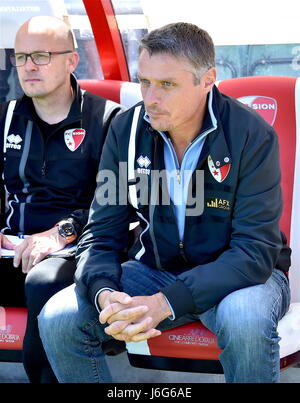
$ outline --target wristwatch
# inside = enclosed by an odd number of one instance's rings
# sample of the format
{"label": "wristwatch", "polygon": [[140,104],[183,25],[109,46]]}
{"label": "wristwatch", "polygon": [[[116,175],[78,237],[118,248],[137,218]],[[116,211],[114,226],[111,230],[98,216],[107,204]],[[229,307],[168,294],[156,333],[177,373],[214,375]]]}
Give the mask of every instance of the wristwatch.
{"label": "wristwatch", "polygon": [[66,239],[67,243],[68,244],[72,242],[77,238],[77,234],[74,226],[72,222],[65,220],[63,220],[59,222],[55,225],[58,227],[58,232],[62,237]]}

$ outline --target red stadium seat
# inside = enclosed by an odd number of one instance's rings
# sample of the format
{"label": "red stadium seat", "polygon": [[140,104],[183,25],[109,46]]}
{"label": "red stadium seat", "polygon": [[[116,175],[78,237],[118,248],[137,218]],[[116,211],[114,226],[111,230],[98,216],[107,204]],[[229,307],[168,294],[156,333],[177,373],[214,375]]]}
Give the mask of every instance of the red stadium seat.
{"label": "red stadium seat", "polygon": [[[221,81],[218,86],[221,91],[236,98],[258,111],[269,123],[273,125],[279,136],[281,156],[282,180],[284,207],[281,223],[282,230],[286,233],[289,243],[293,250],[292,257],[292,266],[289,273],[292,292],[292,303],[289,311],[279,323],[279,334],[282,338],[280,344],[281,368],[285,368],[300,361],[300,231],[296,224],[300,222],[300,79],[289,77],[248,77]],[[221,373],[222,369],[218,356],[221,350],[217,347],[216,336],[207,329],[200,323],[196,322],[166,331],[159,337],[138,343],[127,343],[127,352],[131,364],[138,367],[171,370],[181,370],[191,372]],[[16,361],[16,356],[21,352],[26,320],[26,310],[21,308],[0,308],[0,361]],[[129,106],[140,100],[141,96],[138,84],[109,80],[81,80],[81,87],[91,92]]]}
{"label": "red stadium seat", "polygon": [[21,362],[22,360],[22,350],[24,335],[26,327],[27,317],[27,308],[0,307],[0,361]]}
{"label": "red stadium seat", "polygon": [[86,90],[96,95],[109,99],[113,101],[121,104],[126,107],[130,107],[141,100],[140,84],[129,82],[125,82],[114,80],[107,80],[87,79],[79,80],[81,88]]}

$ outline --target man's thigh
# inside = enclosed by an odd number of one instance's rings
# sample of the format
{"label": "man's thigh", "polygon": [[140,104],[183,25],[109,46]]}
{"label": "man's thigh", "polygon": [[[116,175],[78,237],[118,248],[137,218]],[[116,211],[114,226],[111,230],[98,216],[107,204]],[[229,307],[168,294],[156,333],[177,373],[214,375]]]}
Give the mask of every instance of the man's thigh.
{"label": "man's thigh", "polygon": [[28,274],[26,279],[26,283],[32,283],[32,286],[37,285],[35,286],[41,287],[45,284],[53,284],[53,288],[57,283],[57,291],[61,288],[65,288],[73,283],[74,274],[76,270],[76,263],[74,257],[67,258],[61,257],[51,257],[45,259],[40,262],[30,270]]}
{"label": "man's thigh", "polygon": [[45,259],[32,268],[27,275],[25,282],[25,291],[26,301],[29,311],[29,316],[34,318],[34,320],[44,305],[50,297],[62,289],[67,287],[73,283],[74,274],[76,269],[76,263],[74,258],[68,259],[59,257],[57,258],[49,258]]}
{"label": "man's thigh", "polygon": [[266,283],[241,289],[233,292],[225,297],[218,305],[200,315],[199,318],[210,330],[217,334],[221,327],[225,328],[229,326],[242,328],[251,323],[256,323],[259,327],[260,321],[265,323],[265,319],[269,320],[275,324],[282,318],[287,311],[290,303],[290,292],[288,280],[284,274],[279,270],[275,269]]}
{"label": "man's thigh", "polygon": [[130,260],[122,264],[122,269],[121,284],[123,291],[127,293],[131,296],[153,295],[159,291],[163,287],[172,283],[176,281],[176,275],[169,272],[163,271],[158,270],[150,267],[141,262],[134,260]]}

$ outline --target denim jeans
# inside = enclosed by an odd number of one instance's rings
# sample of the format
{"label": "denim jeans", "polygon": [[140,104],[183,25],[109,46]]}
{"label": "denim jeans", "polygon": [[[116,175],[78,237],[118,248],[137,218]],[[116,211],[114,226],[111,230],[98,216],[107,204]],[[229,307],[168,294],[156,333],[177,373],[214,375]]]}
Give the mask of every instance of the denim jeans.
{"label": "denim jeans", "polygon": [[[279,344],[280,339],[277,332],[277,326],[278,322],[288,309],[290,301],[290,292],[287,278],[281,271],[274,269],[272,275],[265,284],[245,288],[234,292],[225,297],[220,303],[209,310],[199,315],[189,315],[174,321],[167,319],[160,324],[159,329],[170,328],[194,320],[200,320],[217,335],[219,346],[223,351],[219,357],[224,370],[226,382],[279,382],[280,373]],[[99,323],[97,310],[93,305],[79,294],[76,287],[72,285],[53,296],[46,304],[39,316],[40,335],[49,360],[59,382],[111,382],[111,376],[101,349],[101,342],[111,338],[103,332],[104,326]],[[121,281],[124,291],[133,296],[138,295],[150,295],[157,292],[163,286],[176,281],[176,275],[169,273],[152,269],[137,261],[129,261],[122,265],[123,272]]]}

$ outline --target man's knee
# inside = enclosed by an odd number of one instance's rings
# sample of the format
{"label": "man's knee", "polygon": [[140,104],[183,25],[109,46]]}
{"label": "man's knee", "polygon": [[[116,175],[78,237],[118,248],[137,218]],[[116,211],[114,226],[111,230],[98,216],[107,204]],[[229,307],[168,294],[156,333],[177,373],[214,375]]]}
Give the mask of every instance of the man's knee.
{"label": "man's knee", "polygon": [[25,293],[28,307],[42,307],[50,297],[62,289],[73,283],[73,276],[75,269],[75,263],[66,261],[62,259],[57,258],[55,259],[47,259],[39,263],[29,271],[26,277],[25,284]]}
{"label": "man's knee", "polygon": [[218,335],[225,340],[231,340],[235,342],[248,343],[259,343],[267,338],[271,339],[276,337],[277,320],[272,315],[272,310],[257,301],[251,300],[251,290],[243,289],[231,294],[222,301],[218,307],[216,320]]}
{"label": "man's knee", "polygon": [[[44,344],[51,340],[55,343],[69,343],[72,337],[81,334],[89,334],[93,335],[95,332],[94,328],[98,325],[99,329],[101,327],[99,322],[97,310],[87,301],[82,299],[75,291],[75,286],[72,285],[54,295],[45,305],[38,317],[38,319],[40,334]],[[98,329],[99,334],[102,333]]]}
{"label": "man's knee", "polygon": [[45,270],[41,270],[39,264],[30,270],[26,277],[25,282],[25,293],[27,305],[29,307],[35,307],[39,306],[40,310],[46,301],[43,297],[45,293],[48,294],[47,290],[49,283],[47,279],[47,275]]}
{"label": "man's knee", "polygon": [[[52,297],[45,305],[41,311],[38,317],[38,321],[41,338],[44,340],[49,341],[49,336],[51,340],[52,339],[59,339],[61,336],[66,338],[65,342],[67,342],[67,338],[69,333],[69,327],[71,333],[76,326],[73,319],[76,319],[76,304],[72,305],[69,299],[64,299],[63,295],[66,290],[63,290]],[[68,306],[62,302],[67,300],[69,302]]]}

